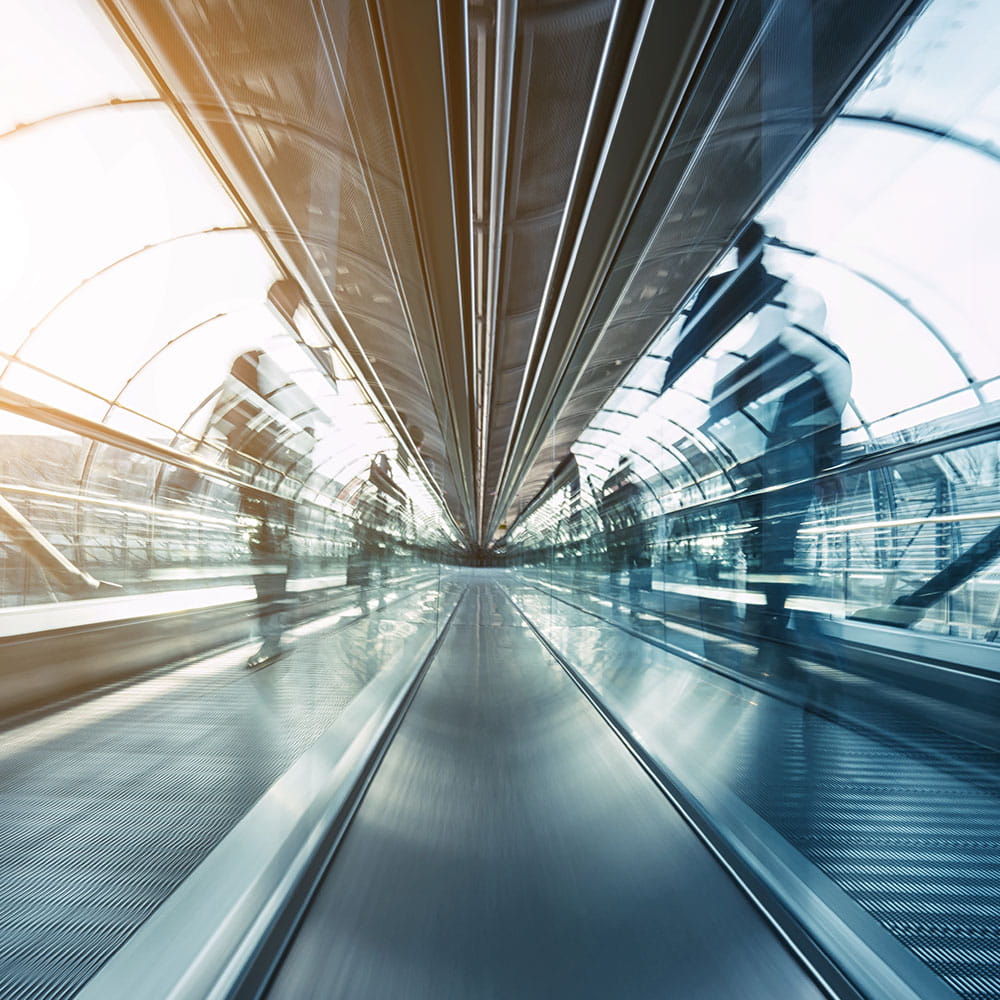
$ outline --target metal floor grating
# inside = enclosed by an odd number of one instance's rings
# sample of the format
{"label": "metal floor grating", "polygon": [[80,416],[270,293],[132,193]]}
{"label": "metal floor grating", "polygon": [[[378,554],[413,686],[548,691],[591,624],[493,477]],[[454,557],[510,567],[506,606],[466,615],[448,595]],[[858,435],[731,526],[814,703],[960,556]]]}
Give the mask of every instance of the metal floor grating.
{"label": "metal floor grating", "polygon": [[[669,655],[637,637],[564,604],[554,616],[549,601],[536,591],[522,590],[516,599],[569,660],[601,690],[617,690],[641,717],[645,740],[684,747],[704,775],[723,782],[966,1000],[1000,1000],[1000,753],[944,733],[883,705],[864,703],[865,723],[833,721],[837,705],[848,706],[851,696],[844,696],[818,714],[775,699]],[[650,706],[653,693],[646,670],[663,677],[663,704]]]}
{"label": "metal floor grating", "polygon": [[10,731],[0,736],[0,996],[7,1000],[63,1000],[76,994],[99,968],[224,837],[280,775],[329,727],[383,663],[419,633],[437,629],[436,592],[424,592],[347,626],[301,637],[290,654],[265,670],[248,672],[244,666],[246,650],[228,651]]}
{"label": "metal floor grating", "polygon": [[788,840],[963,996],[1000,997],[1000,799],[920,760],[915,760],[811,713],[801,713],[801,724],[777,734],[773,762],[763,776],[740,767],[734,774],[733,787]]}

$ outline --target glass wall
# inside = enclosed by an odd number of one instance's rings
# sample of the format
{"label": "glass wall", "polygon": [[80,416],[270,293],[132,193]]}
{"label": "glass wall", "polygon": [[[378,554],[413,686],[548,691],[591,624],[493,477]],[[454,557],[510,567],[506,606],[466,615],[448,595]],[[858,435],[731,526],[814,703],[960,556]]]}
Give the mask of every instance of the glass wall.
{"label": "glass wall", "polygon": [[252,569],[253,501],[285,504],[294,578],[343,585],[352,566],[357,581],[409,566],[422,554],[455,543],[437,495],[400,447],[322,322],[280,268],[106,19],[91,2],[5,4],[0,95],[0,375],[0,604],[5,607],[248,579]]}
{"label": "glass wall", "polygon": [[572,567],[574,584],[619,602],[633,614],[689,612],[700,621],[706,599],[737,629],[795,640],[795,618],[858,619],[979,641],[996,636],[1000,593],[997,423],[1000,364],[991,281],[1000,264],[996,240],[1000,161],[996,154],[1000,84],[988,40],[999,26],[991,6],[938,0],[917,17],[872,70],[832,123],[678,315],[666,318],[660,335],[572,448],[579,474],[517,521],[506,539],[506,550],[553,573]]}

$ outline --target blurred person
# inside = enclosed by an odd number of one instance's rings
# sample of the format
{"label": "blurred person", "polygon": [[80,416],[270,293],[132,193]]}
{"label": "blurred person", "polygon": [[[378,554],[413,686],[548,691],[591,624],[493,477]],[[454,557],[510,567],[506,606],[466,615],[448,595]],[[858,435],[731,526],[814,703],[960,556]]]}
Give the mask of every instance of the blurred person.
{"label": "blurred person", "polygon": [[747,346],[747,359],[720,383],[722,393],[735,393],[742,407],[755,403],[754,416],[765,437],[758,473],[750,480],[750,497],[741,504],[753,530],[747,537],[748,571],[758,573],[766,604],[757,619],[762,638],[781,639],[788,631],[790,616],[787,604],[795,578],[795,552],[798,534],[815,498],[828,505],[841,495],[840,481],[829,471],[840,462],[841,417],[850,389],[850,365],[844,353],[820,333],[826,312],[821,296],[810,290],[787,285],[773,307],[777,331],[764,322]]}
{"label": "blurred person", "polygon": [[219,387],[199,448],[213,455],[222,453],[230,471],[244,481],[238,493],[239,510],[249,552],[256,597],[256,612],[262,647],[248,660],[247,667],[262,666],[282,654],[283,617],[288,603],[287,584],[290,569],[294,508],[290,501],[276,495],[281,483],[293,472],[298,482],[310,473],[316,433],[313,422],[316,409],[298,386],[262,349],[252,348],[236,356]]}
{"label": "blurred person", "polygon": [[[851,366],[846,354],[825,334],[826,306],[821,294],[803,284],[771,275],[762,263],[766,233],[754,222],[737,243],[742,272],[709,310],[716,310],[731,327],[749,315],[754,316],[754,329],[745,346],[724,356],[713,387],[708,424],[715,425],[740,411],[748,420],[739,423],[744,439],[756,435],[755,447],[743,440],[741,450],[759,456],[739,468],[749,495],[740,502],[741,519],[751,528],[744,541],[748,573],[758,575],[766,602],[760,616],[748,614],[748,623],[756,618],[761,638],[782,639],[791,621],[787,603],[794,582],[796,540],[814,499],[830,504],[842,493],[839,479],[829,471],[840,462],[842,415],[851,391]],[[714,343],[726,332],[713,325],[708,334],[699,334],[698,341]],[[698,299],[707,298],[710,282],[716,290],[734,271],[709,280]],[[698,312],[697,299],[691,316]]]}
{"label": "blurred person", "polygon": [[359,599],[364,614],[369,611],[370,594],[374,586],[376,598],[376,611],[383,606],[384,589],[389,577],[388,552],[385,532],[389,519],[388,502],[382,492],[376,492],[374,496],[367,499],[360,506],[357,519],[354,524],[354,536],[357,543],[357,551],[352,558],[352,582],[358,586],[360,593]]}
{"label": "blurred person", "polygon": [[258,628],[262,644],[246,663],[249,668],[256,668],[273,661],[287,651],[287,646],[283,643],[284,613],[287,602],[287,584],[290,556],[290,519],[288,502],[276,497],[268,497],[245,488],[241,494],[241,514],[247,523],[247,539],[253,571],[253,580],[256,593]]}
{"label": "blurred person", "polygon": [[373,563],[377,557],[377,540],[374,530],[360,517],[353,523],[353,533],[356,544],[356,551],[349,554],[347,584],[359,587],[359,601],[363,614],[368,612]]}
{"label": "blurred person", "polygon": [[773,416],[766,428],[767,438],[762,460],[760,514],[760,559],[765,599],[764,633],[778,639],[787,631],[789,620],[787,601],[794,580],[796,539],[814,499],[829,505],[842,495],[841,481],[831,471],[841,459],[841,420],[850,393],[851,369],[847,355],[823,333],[827,308],[821,296],[813,290],[788,283],[775,304],[776,311],[783,305],[785,316],[776,318],[781,330],[749,362],[758,364],[760,400],[769,400]]}
{"label": "blurred person", "polygon": [[604,531],[609,573],[613,583],[623,570],[627,573],[629,598],[633,611],[641,605],[641,591],[652,589],[652,563],[647,526],[643,517],[641,489],[636,482],[628,457],[623,455],[615,468],[602,484],[597,494],[597,509]]}

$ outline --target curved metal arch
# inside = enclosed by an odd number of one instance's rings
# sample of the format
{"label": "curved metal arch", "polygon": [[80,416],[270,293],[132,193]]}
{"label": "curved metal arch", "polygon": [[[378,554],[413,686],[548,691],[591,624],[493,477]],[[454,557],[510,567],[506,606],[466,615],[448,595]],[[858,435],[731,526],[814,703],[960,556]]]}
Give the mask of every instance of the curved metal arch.
{"label": "curved metal arch", "polygon": [[738,488],[733,477],[733,470],[740,464],[740,460],[730,446],[709,429],[700,428],[692,433],[692,440],[697,440],[699,435],[705,438],[715,446],[715,448],[709,448],[708,453],[714,456],[717,450],[724,455],[728,464],[717,462],[721,473],[734,491]]}
{"label": "curved metal arch", "polygon": [[[254,306],[220,313],[199,322],[165,343],[133,373],[119,392],[114,401],[114,405],[122,408],[119,402],[121,396],[126,390],[129,384],[161,354],[172,345],[191,333],[213,322]],[[172,428],[175,434],[172,444],[180,437],[196,443],[206,443],[203,438],[198,440],[184,430],[197,413],[203,409],[221,390],[221,386],[215,388],[192,409],[177,428]],[[289,324],[289,328],[293,331],[299,343],[302,343],[297,330]],[[267,301],[262,299],[260,305],[265,306]],[[225,453],[223,449],[218,449],[220,456]],[[299,416],[312,411],[303,411]],[[286,386],[295,383],[288,382]]]}
{"label": "curved metal arch", "polygon": [[243,428],[243,432],[232,446],[227,451],[248,461],[253,470],[250,475],[251,484],[255,481],[259,474],[266,470],[276,474],[278,483],[283,483],[290,473],[291,467],[282,470],[275,466],[267,464],[267,460],[275,450],[287,441],[294,432],[289,432],[288,428],[278,424],[279,433],[274,436],[278,439],[261,457],[254,456],[243,450],[244,442],[253,436],[256,432],[249,428]]}
{"label": "curved metal arch", "polygon": [[89,105],[85,105],[59,111],[28,122],[15,124],[14,128],[0,134],[0,141],[20,135],[31,129],[63,119],[90,112],[120,108],[129,108],[140,106],[160,105],[167,108],[161,97],[149,97],[147,98],[112,98],[107,101]]}
{"label": "curved metal arch", "polygon": [[[673,492],[677,487],[671,478],[662,470],[658,470],[659,474],[668,488]],[[612,472],[615,466],[609,468],[599,465],[595,462],[595,467],[603,469],[609,474]],[[625,449],[628,452],[634,454],[642,454],[634,451],[631,447]],[[647,458],[643,459],[649,464],[654,464]],[[665,445],[658,445],[665,450]],[[597,444],[593,447],[600,447]]]}
{"label": "curved metal arch", "polygon": [[[0,351],[0,357],[8,363],[4,373],[14,364],[20,365],[106,404],[107,410],[99,423],[105,424],[110,413],[116,408],[162,428],[173,434],[170,447],[174,449],[179,435],[178,429],[127,406],[123,406],[93,391],[77,385],[69,380],[22,359]],[[84,494],[81,492],[74,511],[71,541],[77,562],[82,560],[83,544],[82,539],[83,527],[82,523]],[[90,477],[90,470],[97,447],[101,442],[91,437],[78,475],[79,489],[83,489]]]}
{"label": "curved metal arch", "polygon": [[[0,351],[0,358],[7,362],[8,367],[15,364],[33,371],[109,406],[111,402],[108,398],[94,391],[78,385],[68,379],[58,375],[28,361],[6,352]],[[120,405],[121,410],[158,426],[169,432],[176,433],[176,428],[132,408]]]}
{"label": "curved metal arch", "polygon": [[[873,276],[859,270],[844,262],[829,257],[819,251],[784,241],[771,236],[766,242],[776,249],[820,260],[829,265],[845,271],[884,294],[914,318],[949,355],[973,392],[981,405],[987,402],[982,393],[978,381],[967,367],[959,354],[953,349],[944,333],[927,317],[908,300],[883,282]],[[874,441],[870,431],[868,421],[863,418],[852,397],[850,401],[853,409],[860,418],[870,440]]]}
{"label": "curved metal arch", "polygon": [[[55,313],[81,290],[119,265],[146,253],[180,241],[215,234],[241,232],[255,232],[252,228],[246,225],[234,226],[211,227],[172,236],[132,251],[103,266],[97,271],[90,274],[57,300],[29,330],[12,353],[15,357],[19,356],[31,339]],[[9,367],[8,363],[0,373],[1,381]]]}
{"label": "curved metal arch", "polygon": [[[204,438],[198,439],[184,430],[193,419],[195,415],[211,402],[221,391],[221,386],[214,388],[197,404],[195,408],[191,410],[175,431],[175,436],[171,444],[173,448],[179,436],[188,441],[194,441],[197,443],[205,443],[214,448],[216,447],[209,442],[205,442]],[[224,452],[222,449],[217,449],[220,458]]]}
{"label": "curved metal arch", "polygon": [[[256,109],[251,112],[230,106],[229,110],[238,120],[257,125],[264,124],[305,138],[320,151],[344,157],[338,163],[347,168],[362,185],[365,179],[359,161],[360,155],[357,150],[302,122],[287,120],[262,113]],[[118,108],[138,108],[158,105],[167,110],[168,105],[160,96],[140,98],[112,98],[107,101],[64,109],[31,121],[17,124],[12,128],[0,134],[0,141],[21,134],[33,128],[94,111],[112,110]],[[199,109],[207,116],[215,112],[225,116],[226,109],[220,105],[199,100]],[[372,170],[373,175],[389,185],[396,183],[390,175]]]}
{"label": "curved metal arch", "polygon": [[[219,319],[232,314],[237,310],[233,310],[215,314],[187,328],[161,345],[130,375],[109,404],[101,422],[105,422],[116,408],[122,408],[120,402],[121,398],[137,378],[169,348],[193,332]],[[180,428],[171,428],[178,433],[183,427],[183,423]]]}
{"label": "curved metal arch", "polygon": [[[677,428],[686,438],[694,443],[702,454],[712,462],[724,477],[734,493],[738,490],[733,474],[733,469],[740,461],[732,450],[708,428],[703,427],[694,429],[685,426],[672,417],[659,417],[665,422]],[[647,433],[646,438],[672,456],[688,474],[690,480],[689,485],[694,485],[704,499],[705,494],[693,469],[676,446],[665,444]],[[741,409],[739,414],[764,434],[765,430],[756,417],[745,409]],[[870,438],[871,434],[867,425],[860,416],[852,400],[849,405]],[[732,464],[727,465],[717,457],[720,450]],[[717,448],[706,447],[701,438],[706,439],[717,446]],[[800,252],[813,256],[821,256],[813,251],[801,250]],[[675,488],[667,476],[661,474],[671,489]],[[605,428],[598,428],[604,434],[616,433]],[[675,387],[674,391],[684,392]],[[638,455],[633,449],[627,449]],[[708,401],[698,399],[703,403]],[[603,447],[595,444],[597,448]],[[778,241],[772,241],[777,245]],[[628,387],[635,389],[640,387]]]}
{"label": "curved metal arch", "polygon": [[842,112],[836,119],[859,124],[882,125],[913,132],[923,137],[952,142],[961,147],[1000,163],[1000,149],[989,143],[938,125],[913,119],[895,117],[891,113],[882,115],[869,114],[858,112]]}
{"label": "curved metal arch", "polygon": [[705,493],[695,472],[681,452],[672,445],[664,444],[648,434],[643,437],[648,440],[659,446],[662,450],[673,457],[681,468],[683,468],[688,475],[690,480],[689,485],[693,485],[701,495],[703,499],[706,499]]}
{"label": "curved metal arch", "polygon": [[[633,457],[630,460],[632,471],[635,476],[645,487],[648,493],[656,503],[659,508],[661,517],[666,513],[663,502],[659,493],[653,489],[648,478],[637,471],[635,461],[637,459],[650,466],[655,470],[656,467],[650,459],[630,445],[626,450],[626,453]],[[665,476],[657,470],[663,480],[667,481]]]}
{"label": "curved metal arch", "polygon": [[734,463],[738,461],[734,453],[725,445],[717,440],[706,430],[697,428],[691,429],[686,427],[673,418],[666,417],[665,421],[674,426],[699,447],[702,451],[716,466],[722,475],[733,485],[727,466],[717,458],[715,450],[703,446],[699,440],[699,434],[709,438],[714,441],[730,460]]}
{"label": "curved metal arch", "polygon": [[[132,382],[143,371],[159,356],[172,345],[191,333],[219,319],[233,315],[244,310],[240,309],[220,313],[201,321],[165,343],[133,373],[117,395],[103,418],[105,422],[114,408],[123,409],[148,419],[141,414],[120,405],[119,400]],[[200,401],[198,405],[187,416],[178,428],[172,428],[160,422],[155,421],[174,433],[174,441],[181,436],[190,441],[201,443],[198,439],[184,432],[184,428],[190,421],[220,390],[216,388]],[[248,459],[260,469],[264,468],[274,449],[267,452],[260,460],[234,449],[242,457]],[[294,421],[309,413],[322,412],[317,405],[290,415],[289,419]],[[284,388],[297,386],[296,382],[290,381],[275,389],[272,395]],[[284,480],[298,463],[292,463],[279,480]],[[305,481],[300,480],[300,485],[295,494],[296,498],[305,485]],[[266,466],[277,473],[277,468]],[[261,398],[270,400],[270,396]],[[220,455],[224,454],[224,450],[220,450]],[[262,306],[265,300],[261,300]]]}
{"label": "curved metal arch", "polygon": [[[665,513],[662,502],[658,494],[652,489],[647,478],[636,472],[633,464],[632,471],[650,494],[660,508],[661,513]],[[623,453],[640,459],[645,463],[655,468],[652,461],[640,452],[636,451],[634,445],[628,444],[619,450],[619,455]],[[666,475],[661,471],[657,470],[664,481],[673,490],[673,485]],[[604,429],[600,429],[605,433],[611,434],[615,436],[621,436],[621,432],[615,432]],[[605,469],[609,475],[616,466]],[[599,468],[606,468],[595,464]],[[646,437],[650,440],[656,440]]]}
{"label": "curved metal arch", "polygon": [[[644,486],[660,508],[661,514],[665,512],[659,496],[651,487],[648,478],[637,473],[633,465],[631,470]],[[633,445],[625,445],[622,449],[618,449],[619,454],[627,454],[635,458],[639,458],[648,465],[653,465],[649,458],[636,451]],[[609,467],[601,465],[597,462],[593,462],[593,467],[602,470],[606,475],[610,475],[618,465],[614,465]],[[662,478],[672,490],[673,485],[665,474],[657,470]],[[588,482],[588,486],[593,493],[593,486]]]}
{"label": "curved metal arch", "polygon": [[[686,438],[694,443],[705,457],[716,466],[720,474],[724,477],[734,493],[738,492],[738,486],[734,479],[733,467],[741,462],[726,443],[712,433],[710,429],[702,428],[691,429],[673,418],[664,416],[658,419],[677,428]],[[689,479],[688,485],[694,486],[701,495],[703,499],[707,499],[698,477],[680,450],[674,445],[668,445],[648,433],[644,437],[675,459],[680,467],[687,472]],[[739,410],[740,415],[764,433],[764,428],[755,417],[744,409]],[[626,451],[652,464],[649,459],[629,446]],[[670,489],[678,488],[664,473],[659,472]],[[622,432],[614,432],[606,428],[597,428],[601,433],[618,436]],[[706,446],[699,438],[706,438],[717,446],[717,450]],[[723,453],[731,464],[720,461],[717,451]],[[599,449],[606,447],[594,442],[592,447]],[[849,405],[857,416],[857,411],[852,401]],[[860,423],[867,428],[858,414]],[[685,391],[675,388],[674,391],[681,392]],[[699,399],[702,403],[707,401]]]}
{"label": "curved metal arch", "polygon": [[[656,469],[649,458],[636,451],[634,446],[628,444],[624,449],[624,454],[629,455],[630,471],[645,489],[646,494],[652,497],[659,508],[659,515],[653,514],[654,518],[667,516],[663,501],[659,493],[653,489],[648,478],[640,473],[636,468],[635,463],[636,458]],[[589,520],[595,532],[599,531],[603,532],[603,525],[595,507],[592,511]],[[606,475],[610,475],[617,466],[607,467],[594,463],[594,467],[603,470]],[[661,470],[656,471],[672,490],[673,488],[671,482]],[[588,480],[588,489],[593,495],[594,489]],[[643,524],[648,523],[644,519]]]}
{"label": "curved metal arch", "polygon": [[[319,486],[314,488],[314,492],[323,497],[329,496],[325,489],[332,483],[336,481],[343,469],[338,469],[334,474],[329,476],[324,473],[320,473],[321,478]],[[291,498],[293,502],[298,503],[303,491],[309,486],[309,477],[299,482],[299,488],[293,493]],[[332,507],[323,507],[324,510],[329,510],[336,514]],[[318,472],[319,466],[314,471]],[[345,464],[344,468],[348,468]]]}
{"label": "curved metal arch", "polygon": [[[300,488],[304,485],[308,477],[308,473],[304,477],[298,472],[302,463],[302,457],[291,461],[279,474],[279,482],[283,487],[290,483],[298,483]],[[297,435],[287,435],[275,443],[269,451],[262,457],[259,470],[277,468],[273,464],[269,464],[282,446],[292,437]],[[301,490],[295,489],[296,494]]]}
{"label": "curved metal arch", "polygon": [[[207,229],[180,234],[145,246],[121,257],[91,274],[59,299],[32,327],[16,348],[13,355],[19,363],[28,364],[17,357],[34,335],[58,309],[83,288],[118,265],[149,250],[153,250],[180,240],[219,232],[254,232],[253,228],[247,225],[236,226],[211,227]],[[145,108],[156,105],[168,107],[160,97],[151,98],[123,99],[113,98],[107,102],[64,110],[29,123],[18,123],[13,130],[0,134],[0,140],[22,134],[28,129],[62,119],[89,112],[125,107],[136,107]],[[85,483],[89,476],[97,442],[91,442],[81,472],[81,483]],[[122,408],[118,403],[123,387],[103,417],[105,422],[115,406]],[[148,365],[150,358],[126,381],[126,386]],[[11,362],[7,360],[0,374],[0,380],[8,373]],[[179,429],[168,427],[159,421],[150,420],[175,432],[175,441]],[[129,408],[124,408],[145,419],[151,419]],[[58,379],[68,385],[73,385],[63,379]]]}
{"label": "curved metal arch", "polygon": [[[275,441],[263,454],[257,463],[259,469],[274,468],[268,464],[272,457],[292,438],[304,432],[305,428],[298,425],[298,421],[306,415],[323,412],[316,404],[306,409],[298,411],[293,414],[283,414],[294,426],[294,430],[285,426],[283,434],[275,436]],[[291,478],[293,469],[297,469],[303,460],[309,457],[305,455],[291,462],[281,477],[281,482]],[[297,388],[297,383],[289,381],[262,398],[273,406],[270,399],[283,389],[291,387]],[[304,478],[296,478],[301,487],[295,492],[297,496],[308,479],[308,475]]]}
{"label": "curved metal arch", "polygon": [[[337,480],[337,474],[333,474],[321,479],[321,484],[319,488],[314,491],[319,495],[327,496],[325,491],[329,484]],[[295,503],[299,503],[302,492],[308,487],[308,476],[306,480],[301,481],[299,486],[291,496],[291,500]],[[334,514],[332,508],[329,508]]]}
{"label": "curved metal arch", "polygon": [[[663,422],[677,428],[685,437],[693,442],[702,454],[715,464],[721,474],[733,485],[729,470],[717,457],[713,450],[705,447],[699,439],[699,433],[710,438],[708,432],[689,429],[671,417],[662,416],[658,418]],[[676,459],[679,466],[687,472],[690,479],[689,485],[694,485],[703,496],[705,495],[693,470],[681,452],[673,445],[665,444],[648,433],[643,436]],[[717,441],[722,450],[726,452],[729,458],[735,461],[735,457],[726,446]],[[661,471],[661,475],[671,490],[676,488],[669,478]],[[644,415],[638,415],[633,418],[638,421]]]}
{"label": "curved metal arch", "polygon": [[[134,380],[143,371],[168,347],[193,331],[225,314],[219,315],[203,321],[189,328],[160,347],[128,378],[113,399],[104,401],[108,404],[100,423],[106,423],[117,408],[149,420],[150,418],[120,404],[121,397]],[[79,480],[82,489],[89,482],[99,443],[92,439],[89,444],[80,469]],[[79,552],[82,551],[82,540],[83,528],[81,507],[77,504],[74,544]],[[172,431],[171,447],[175,447],[178,439],[182,434],[184,424],[179,428],[171,428],[159,421],[151,421]],[[147,541],[147,546],[152,545],[152,536]],[[187,440],[191,440],[190,436],[183,435]],[[184,423],[191,419],[191,413]]]}
{"label": "curved metal arch", "polygon": [[[255,466],[258,472],[265,468],[277,474],[279,483],[284,482],[295,463],[283,472],[274,466],[265,466],[263,461],[240,450],[238,446],[226,449],[217,447],[202,439],[197,439],[198,444],[204,443],[215,450],[220,458],[228,454],[234,454],[247,460],[250,465]],[[175,432],[174,442],[181,435],[188,441],[195,441],[192,435],[185,433],[184,429],[197,413],[221,392],[221,386],[215,388],[194,407]],[[257,491],[278,497],[277,491],[261,490],[256,486]],[[253,486],[252,478],[248,484],[244,479],[244,484]],[[233,473],[234,478],[243,479]]]}
{"label": "curved metal arch", "polygon": [[[31,328],[13,356],[17,363],[35,367],[17,356],[29,342],[31,338],[58,309],[84,287],[119,264],[136,257],[149,250],[154,250],[175,241],[218,232],[249,232],[249,226],[235,227],[216,227],[206,230],[183,234],[149,245],[125,255],[86,278],[49,309],[39,322]],[[86,391],[108,405],[100,421],[105,424],[115,409],[124,410],[152,423],[156,424],[173,433],[172,446],[182,434],[189,441],[189,436],[183,434],[183,428],[197,409],[185,419],[180,428],[172,427],[120,403],[121,397],[128,387],[162,352],[192,331],[229,313],[219,313],[189,328],[159,347],[143,364],[130,375],[113,399],[108,399],[82,387]],[[86,485],[90,478],[97,451],[98,441],[91,440],[80,467],[79,480],[82,487]],[[79,550],[83,527],[80,519],[84,514],[78,504],[75,525],[74,545]],[[0,380],[8,373],[11,364],[9,360],[0,374]],[[73,384],[52,373],[45,373],[69,386]]]}

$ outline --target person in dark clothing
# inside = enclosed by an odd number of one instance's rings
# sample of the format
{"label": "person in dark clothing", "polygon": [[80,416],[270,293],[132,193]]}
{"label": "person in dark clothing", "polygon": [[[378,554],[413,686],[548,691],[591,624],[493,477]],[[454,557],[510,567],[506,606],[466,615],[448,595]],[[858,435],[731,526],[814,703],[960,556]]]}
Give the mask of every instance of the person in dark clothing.
{"label": "person in dark clothing", "polygon": [[[850,385],[850,364],[845,354],[821,333],[826,308],[817,294],[807,303],[799,301],[792,305],[789,322],[768,353],[775,356],[767,379],[781,393],[769,431],[762,467],[761,540],[767,630],[779,635],[787,629],[789,618],[786,602],[790,593],[797,536],[815,498],[828,504],[840,496],[840,482],[829,471],[841,461],[841,420]],[[787,299],[803,298],[792,293]]]}
{"label": "person in dark clothing", "polygon": [[747,479],[752,497],[741,506],[757,533],[747,538],[761,579],[765,602],[762,631],[766,637],[780,637],[789,625],[786,603],[793,585],[796,538],[815,498],[828,504],[840,494],[839,481],[829,471],[840,462],[841,418],[850,392],[851,370],[847,355],[824,334],[826,306],[818,292],[786,281],[774,299],[759,308],[756,328],[738,365],[718,381],[713,392],[713,419],[738,411],[753,412],[755,425],[765,434],[758,472]]}
{"label": "person in dark clothing", "polygon": [[621,456],[618,464],[601,486],[598,496],[597,510],[603,526],[610,575],[614,578],[623,570],[628,571],[630,592],[636,602],[639,590],[651,589],[651,560],[647,526],[643,518],[641,491],[635,480],[627,457]]}
{"label": "person in dark clothing", "polygon": [[256,595],[258,626],[262,644],[246,665],[251,668],[261,666],[275,659],[283,653],[284,610],[287,599],[287,585],[290,549],[290,520],[287,503],[279,498],[267,497],[244,489],[241,498],[241,514],[247,523],[247,538],[253,570],[253,578]]}
{"label": "person in dark clothing", "polygon": [[840,463],[841,421],[851,390],[851,361],[826,333],[826,308],[823,297],[796,278],[776,276],[765,267],[767,236],[760,224],[750,223],[736,244],[738,267],[706,279],[683,322],[665,374],[662,392],[670,388],[697,362],[724,340],[702,430],[730,460],[725,472],[736,493],[726,512],[739,532],[750,593],[742,617],[746,638],[758,648],[757,665],[762,672],[789,682],[802,680],[790,651],[800,646],[826,647],[828,659],[838,663],[838,651],[809,614],[798,616],[792,633],[789,597],[804,578],[796,562],[796,546],[803,524],[817,498],[825,504],[837,498],[841,487],[833,469]]}
{"label": "person in dark clothing", "polygon": [[709,278],[698,294],[683,325],[664,380],[666,391],[693,363],[747,317],[753,317],[753,332],[744,346],[725,354],[713,388],[706,429],[722,439],[734,437],[732,451],[748,457],[732,469],[747,494],[739,504],[741,519],[751,530],[743,537],[748,570],[760,580],[766,603],[752,628],[767,637],[781,637],[790,622],[786,602],[792,588],[796,539],[815,497],[827,503],[838,495],[838,481],[827,473],[840,460],[841,416],[849,395],[851,379],[850,361],[825,333],[826,308],[822,297],[813,290],[770,273],[764,265],[765,231],[753,221],[737,241],[738,268]]}

